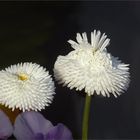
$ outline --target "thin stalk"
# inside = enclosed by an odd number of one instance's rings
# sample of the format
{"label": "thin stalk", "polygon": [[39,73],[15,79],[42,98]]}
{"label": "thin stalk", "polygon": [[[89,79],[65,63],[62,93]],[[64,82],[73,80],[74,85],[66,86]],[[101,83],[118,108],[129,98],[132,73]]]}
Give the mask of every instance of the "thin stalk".
{"label": "thin stalk", "polygon": [[85,104],[84,109],[83,117],[82,130],[82,140],[88,140],[88,134],[89,120],[90,108],[91,100],[91,96],[88,96],[88,94],[86,94]]}

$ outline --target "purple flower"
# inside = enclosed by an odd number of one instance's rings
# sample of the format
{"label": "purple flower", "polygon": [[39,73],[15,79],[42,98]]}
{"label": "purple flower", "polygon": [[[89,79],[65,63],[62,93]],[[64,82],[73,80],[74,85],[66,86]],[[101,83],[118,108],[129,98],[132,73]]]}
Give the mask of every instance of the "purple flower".
{"label": "purple flower", "polygon": [[1,109],[0,111],[0,139],[5,140],[12,135],[13,131],[13,128],[11,123],[9,119],[6,115]]}
{"label": "purple flower", "polygon": [[1,109],[0,112],[0,140],[5,140],[13,134],[16,138],[18,140],[56,140],[72,140],[72,135],[70,131],[67,127],[60,123],[54,127],[50,121],[45,119],[40,113],[32,111],[28,112],[21,113],[15,120],[14,129],[9,119],[6,115]]}
{"label": "purple flower", "polygon": [[72,135],[70,131],[67,127],[60,123],[54,127],[50,121],[45,119],[41,114],[37,112],[32,111],[30,112],[25,112],[20,114],[16,119],[14,126],[14,135],[17,139],[18,140],[52,140],[72,140]]}

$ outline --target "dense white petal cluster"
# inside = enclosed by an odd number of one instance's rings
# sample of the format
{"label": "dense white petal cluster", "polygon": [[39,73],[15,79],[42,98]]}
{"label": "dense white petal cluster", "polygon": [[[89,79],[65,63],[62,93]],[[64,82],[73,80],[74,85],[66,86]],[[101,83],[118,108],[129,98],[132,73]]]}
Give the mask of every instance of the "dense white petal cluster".
{"label": "dense white petal cluster", "polygon": [[54,83],[51,77],[46,69],[35,63],[20,63],[22,64],[13,65],[9,67],[4,70],[0,71],[0,104],[4,105],[13,110],[17,108],[23,111],[23,112],[27,110],[28,111],[33,110],[37,111],[45,108],[45,106],[48,106],[52,101],[54,93],[55,95],[54,88],[55,90]]}
{"label": "dense white petal cluster", "polygon": [[75,42],[71,40],[67,41],[71,44],[71,46],[74,50],[69,53],[68,55],[64,56],[58,56],[54,66],[54,73],[56,80],[63,84],[68,86],[71,89],[76,88],[76,90],[80,90],[85,89],[85,91],[89,96],[94,94],[101,95],[109,97],[111,93],[116,97],[126,90],[128,88],[129,82],[129,69],[128,64],[121,63],[121,61],[117,59],[119,58],[114,57],[109,53],[107,52],[106,48],[109,44],[110,38],[109,40],[105,34],[101,35],[101,32],[99,31],[94,30],[94,32],[91,32],[91,43],[89,43],[87,37],[86,32],[81,35],[77,32],[77,38],[76,36],[77,42]]}

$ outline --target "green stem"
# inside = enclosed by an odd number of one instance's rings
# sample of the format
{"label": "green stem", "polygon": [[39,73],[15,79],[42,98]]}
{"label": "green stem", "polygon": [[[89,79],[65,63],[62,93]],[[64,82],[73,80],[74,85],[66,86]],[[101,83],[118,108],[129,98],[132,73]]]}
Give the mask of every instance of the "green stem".
{"label": "green stem", "polygon": [[84,109],[83,118],[82,131],[82,140],[88,140],[88,133],[89,119],[90,108],[91,100],[91,96],[88,96],[88,94],[86,94],[85,104]]}

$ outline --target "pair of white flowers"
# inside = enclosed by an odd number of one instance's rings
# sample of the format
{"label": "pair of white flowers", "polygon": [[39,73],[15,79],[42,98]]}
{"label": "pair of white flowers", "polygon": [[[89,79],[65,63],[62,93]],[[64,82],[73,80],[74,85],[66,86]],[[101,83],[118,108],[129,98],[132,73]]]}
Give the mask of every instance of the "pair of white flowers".
{"label": "pair of white flowers", "polygon": [[[109,97],[111,93],[116,97],[128,88],[129,82],[129,71],[128,64],[121,63],[121,62],[118,58],[114,57],[109,53],[107,52],[106,48],[109,44],[109,40],[104,33],[101,37],[101,32],[94,30],[94,32],[91,32],[91,43],[89,43],[85,32],[81,36],[78,32],[76,39],[77,39],[77,43],[71,40],[67,41],[71,44],[71,46],[74,50],[69,53],[68,55],[64,56],[58,56],[54,66],[54,76],[57,81],[66,85],[71,89],[76,87],[76,90],[81,90],[85,89],[85,91],[89,96],[94,94],[101,95]],[[33,63],[20,63],[22,64],[13,65],[9,67],[4,70],[0,71],[0,104],[4,105],[13,110],[17,108],[23,111],[28,111],[33,110],[37,111],[43,109],[51,103],[53,99],[53,95],[55,94],[55,88],[54,83],[48,71],[44,68],[37,64]]]}

